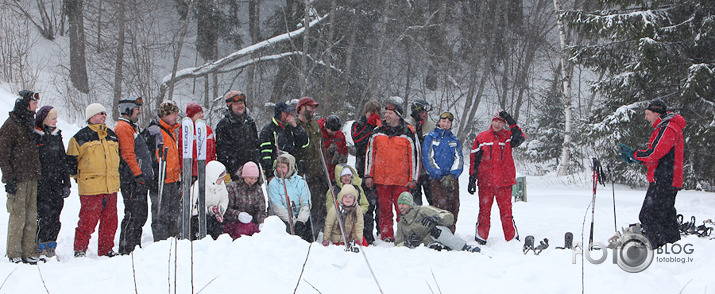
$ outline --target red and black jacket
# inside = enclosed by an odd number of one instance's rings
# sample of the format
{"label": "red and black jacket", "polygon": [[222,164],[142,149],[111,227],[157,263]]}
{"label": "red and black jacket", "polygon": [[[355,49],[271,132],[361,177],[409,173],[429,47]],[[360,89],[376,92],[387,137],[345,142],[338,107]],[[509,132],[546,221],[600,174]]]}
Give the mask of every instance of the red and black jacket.
{"label": "red and black jacket", "polygon": [[683,178],[683,161],[684,145],[683,130],[687,123],[682,116],[671,112],[667,112],[654,122],[653,127],[655,128],[651,136],[647,149],[643,150],[639,150],[634,153],[634,158],[644,163],[647,167],[647,178],[649,182],[664,187],[672,187],[678,189],[682,188]]}

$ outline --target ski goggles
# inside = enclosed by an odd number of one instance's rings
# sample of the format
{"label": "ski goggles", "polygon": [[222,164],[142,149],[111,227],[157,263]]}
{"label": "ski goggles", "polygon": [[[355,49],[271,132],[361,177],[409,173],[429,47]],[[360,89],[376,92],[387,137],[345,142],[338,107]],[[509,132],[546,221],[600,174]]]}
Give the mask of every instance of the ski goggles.
{"label": "ski goggles", "polygon": [[139,98],[125,98],[120,100],[119,103],[120,104],[127,103],[131,103],[136,105],[137,106],[142,106],[143,104],[143,98],[141,97],[137,97]]}
{"label": "ski goggles", "polygon": [[455,120],[454,119],[454,115],[450,112],[444,112],[440,115],[440,119],[447,119],[451,121]]}
{"label": "ski goggles", "polygon": [[244,102],[245,104],[246,98],[245,94],[239,91],[234,91],[227,94],[225,99],[225,103],[240,102]]}
{"label": "ski goggles", "polygon": [[421,105],[414,108],[412,109],[417,112],[423,111],[423,110],[428,112],[432,110],[432,106],[428,104],[426,105]]}

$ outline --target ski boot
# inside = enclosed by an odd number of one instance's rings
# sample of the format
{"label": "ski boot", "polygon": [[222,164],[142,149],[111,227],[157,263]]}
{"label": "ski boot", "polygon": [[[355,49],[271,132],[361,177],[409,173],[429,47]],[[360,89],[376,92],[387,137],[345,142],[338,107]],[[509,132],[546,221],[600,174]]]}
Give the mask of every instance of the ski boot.
{"label": "ski boot", "polygon": [[351,241],[350,243],[349,241],[347,248],[345,250],[346,252],[350,252],[359,253],[359,248],[355,243],[355,241]]}
{"label": "ski boot", "polygon": [[567,232],[566,234],[565,232],[565,242],[563,247],[555,247],[555,249],[572,249],[573,239],[573,235],[571,232]]}
{"label": "ski boot", "polygon": [[549,247],[548,240],[549,242],[548,238],[544,238],[544,240],[542,241],[540,241],[540,245],[539,245],[534,249],[534,253],[535,255],[539,255],[543,250]]}
{"label": "ski boot", "polygon": [[530,235],[525,238],[525,242],[523,246],[523,253],[525,254],[530,250],[534,250],[534,236],[533,236]]}

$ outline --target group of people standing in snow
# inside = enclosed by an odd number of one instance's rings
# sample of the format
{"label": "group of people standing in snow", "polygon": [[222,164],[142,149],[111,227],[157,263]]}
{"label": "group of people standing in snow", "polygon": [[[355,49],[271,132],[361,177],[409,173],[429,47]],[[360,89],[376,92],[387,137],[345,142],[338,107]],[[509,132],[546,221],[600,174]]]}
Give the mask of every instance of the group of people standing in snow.
{"label": "group of people standing in snow", "polygon": [[[463,170],[462,144],[451,131],[455,116],[449,112],[442,112],[436,124],[429,121],[430,104],[420,98],[410,103],[410,119],[405,121],[402,98],[391,96],[383,106],[376,100],[368,101],[350,129],[356,153],[355,167],[347,165],[348,149],[340,117],[332,115],[316,120],[315,113],[320,104],[311,97],[302,97],[294,107],[281,101],[275,105],[273,116],[259,133],[246,107],[246,95],[239,91],[230,91],[223,97],[227,108],[215,131],[207,127],[205,207],[197,207],[198,183],[196,146],[192,172],[192,239],[197,237],[197,211],[205,208],[207,233],[215,239],[225,233],[234,238],[259,232],[267,215],[277,215],[286,225],[286,231],[310,242],[323,239],[323,244],[373,244],[376,234],[384,241],[411,248],[424,244],[430,248],[475,251],[480,249],[454,236],[459,210],[459,177]],[[142,228],[148,219],[149,201],[152,215],[151,226],[154,242],[177,236],[181,209],[181,156],[182,136],[179,121],[180,107],[171,101],[161,103],[156,116],[143,131],[137,124],[143,105],[142,97],[120,99],[118,106],[121,115],[113,131],[105,123],[107,111],[100,103],[89,104],[85,112],[87,125],[71,138],[66,151],[57,124],[57,111],[51,105],[38,109],[39,93],[23,90],[7,120],[0,130],[0,148],[6,151],[0,160],[8,201],[9,220],[7,255],[12,262],[36,263],[42,255],[54,257],[64,199],[70,195],[70,176],[77,182],[81,205],[74,243],[74,257],[85,257],[91,234],[99,222],[97,255],[110,257],[130,253],[141,244]],[[512,150],[524,142],[525,136],[509,113],[501,110],[493,115],[489,129],[477,135],[470,152],[468,192],[473,195],[479,189],[479,214],[475,230],[475,241],[483,246],[488,240],[492,202],[496,199],[506,241],[520,238],[511,211],[511,186],[516,183]],[[673,188],[682,180],[682,126],[672,145],[651,141],[650,149],[631,153],[631,157],[648,163],[650,180],[653,166],[658,179],[658,156],[674,156]],[[669,214],[650,218],[653,213],[640,213],[645,229],[652,234],[664,226],[661,218],[671,218]],[[124,206],[118,253],[113,250],[117,225],[117,193],[121,188]],[[195,122],[204,118],[203,108],[195,103],[189,103],[184,114]],[[648,195],[676,194],[657,185]],[[660,211],[644,203],[643,211]],[[671,130],[660,123],[654,119],[654,127]],[[668,242],[673,241],[673,236],[658,236]],[[666,116],[678,126],[679,119]],[[422,205],[423,193],[429,205]],[[673,205],[670,200],[658,205]]]}

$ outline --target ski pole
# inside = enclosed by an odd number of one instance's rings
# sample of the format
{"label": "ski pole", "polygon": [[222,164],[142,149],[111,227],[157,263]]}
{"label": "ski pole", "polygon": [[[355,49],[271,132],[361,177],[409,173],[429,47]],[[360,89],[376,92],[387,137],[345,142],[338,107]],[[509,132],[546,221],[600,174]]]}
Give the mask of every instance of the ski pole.
{"label": "ski pole", "polygon": [[595,217],[595,205],[597,186],[599,182],[603,184],[602,168],[600,162],[597,158],[592,158],[593,182],[593,188],[592,207],[591,205],[592,211],[592,218],[590,230],[589,241],[589,250],[593,250],[594,221]]}
{"label": "ski pole", "polygon": [[[332,186],[333,185],[329,185],[329,190],[332,197],[335,211],[338,216],[337,218],[342,237],[346,247],[345,252],[350,250],[348,241],[345,234],[345,230],[344,225],[339,215],[339,207],[336,195]],[[319,148],[321,162],[323,167],[323,171],[328,183],[330,183],[330,179],[327,172],[328,169],[327,166],[322,149],[324,144],[322,140],[321,140]]]}
{"label": "ski pole", "polygon": [[[311,225],[311,233],[313,242],[317,241],[316,240],[315,226],[314,225],[312,212],[309,216],[309,218]],[[302,172],[304,180],[306,179],[307,173],[304,160],[300,160],[299,163],[300,168]],[[304,193],[308,191],[307,179],[306,181],[306,183]],[[312,201],[311,203],[311,207],[313,205]],[[306,196],[309,193],[305,193]]]}
{"label": "ski pole", "polygon": [[[286,174],[285,174],[281,177],[283,185],[286,201],[286,207],[288,211],[288,216],[291,235],[295,235],[294,225],[292,212],[292,208],[289,196],[287,190],[286,182],[285,180]],[[275,145],[277,152],[276,160],[277,160],[276,164],[276,168],[280,166],[280,163],[278,161],[279,156],[280,158],[281,152],[278,143],[277,137],[275,131],[274,133]],[[277,168],[276,171],[277,173]]]}
{"label": "ski pole", "polygon": [[608,161],[610,162],[607,165],[607,171],[611,178],[612,188],[613,209],[614,215],[614,229],[617,233],[618,231],[617,226],[616,207],[615,190],[615,186],[614,181],[615,183],[615,178],[613,173],[611,169],[612,161]]}
{"label": "ski pole", "polygon": [[160,143],[158,147],[159,159],[159,167],[158,188],[159,186],[158,193],[158,209],[157,214],[161,215],[160,214],[161,210],[161,205],[163,192],[165,177],[166,158],[166,154],[168,151],[168,147],[164,147],[164,143]]}

